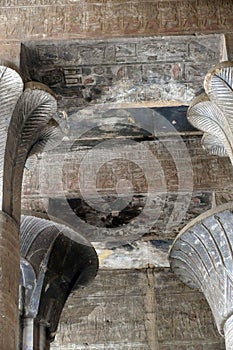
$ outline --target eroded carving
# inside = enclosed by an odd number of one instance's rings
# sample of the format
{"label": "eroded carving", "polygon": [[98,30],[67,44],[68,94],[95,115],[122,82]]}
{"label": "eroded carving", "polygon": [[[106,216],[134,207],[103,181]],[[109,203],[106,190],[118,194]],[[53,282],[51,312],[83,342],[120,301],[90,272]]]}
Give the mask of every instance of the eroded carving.
{"label": "eroded carving", "polygon": [[232,5],[230,2],[214,0],[210,1],[191,0],[188,2],[175,0],[171,1],[165,0],[142,1],[136,0],[125,3],[119,0],[108,3],[95,1],[45,0],[30,0],[30,7],[26,1],[18,0],[2,0],[0,4],[3,30],[1,35],[3,39],[13,40],[22,38],[32,39],[32,38],[49,37],[57,38],[70,36],[77,37],[109,35],[120,36],[136,34],[158,35],[159,34],[172,34],[176,33],[183,34],[188,33],[192,34],[201,30],[203,32],[227,32],[231,27],[232,15]]}

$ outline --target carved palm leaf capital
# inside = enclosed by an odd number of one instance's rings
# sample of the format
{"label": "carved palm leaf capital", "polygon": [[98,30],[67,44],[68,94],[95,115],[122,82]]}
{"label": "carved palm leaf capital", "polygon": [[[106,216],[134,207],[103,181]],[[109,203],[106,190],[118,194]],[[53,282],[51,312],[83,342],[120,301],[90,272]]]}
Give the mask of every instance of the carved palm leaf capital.
{"label": "carved palm leaf capital", "polygon": [[52,148],[58,144],[62,138],[62,131],[59,124],[59,119],[57,116],[57,103],[53,92],[44,84],[32,82],[26,84],[23,92],[24,85],[20,75],[14,70],[4,66],[0,66],[0,105],[1,109],[0,126],[0,197],[1,209],[14,218],[19,222],[20,214],[21,190],[23,171],[26,160],[29,156]]}
{"label": "carved palm leaf capital", "polygon": [[215,137],[208,133],[204,133],[201,142],[202,147],[210,153],[210,154],[222,157],[227,157],[228,155],[226,148],[224,146],[219,139]]}
{"label": "carved palm leaf capital", "polygon": [[[3,178],[4,166],[4,156],[6,147],[7,135],[9,126],[13,111],[20,96],[23,90],[23,82],[19,74],[14,70],[10,68],[4,66],[0,66],[0,108],[1,112],[0,123],[0,196],[2,197]],[[0,202],[2,206],[1,199],[0,201]]]}
{"label": "carved palm leaf capital", "polygon": [[22,216],[21,221],[21,285],[25,290],[25,298],[22,300],[21,313],[24,317],[32,318],[47,326],[47,334],[48,340],[52,340],[55,335],[62,310],[67,299],[72,290],[81,288],[94,279],[98,270],[98,258],[95,250],[91,243],[70,227],[57,222],[31,216]]}
{"label": "carved palm leaf capital", "polygon": [[52,138],[51,144],[55,139],[56,143],[58,138],[62,136],[57,122],[52,120],[53,116],[57,113],[57,103],[55,98],[45,88],[43,91],[42,87],[33,86],[32,88],[26,88],[19,98],[15,107],[8,130],[6,150],[5,153],[4,176],[3,201],[3,210],[13,217],[18,221],[20,217],[21,188],[24,166],[27,158],[30,154],[34,154],[43,150],[48,141]]}
{"label": "carved palm leaf capital", "polygon": [[198,288],[205,296],[213,313],[219,332],[224,335],[224,327],[226,322],[233,314],[233,305],[232,301],[233,295],[233,203],[227,203],[227,204],[208,211],[195,219],[183,229],[174,242],[171,248],[169,257],[172,270],[183,282],[193,288]]}
{"label": "carved palm leaf capital", "polygon": [[221,63],[209,71],[205,77],[204,84],[205,93],[193,101],[188,110],[187,116],[191,124],[195,127],[203,131],[204,135],[202,141],[202,145],[212,154],[222,156],[228,155],[233,165],[233,62],[221,62]]}

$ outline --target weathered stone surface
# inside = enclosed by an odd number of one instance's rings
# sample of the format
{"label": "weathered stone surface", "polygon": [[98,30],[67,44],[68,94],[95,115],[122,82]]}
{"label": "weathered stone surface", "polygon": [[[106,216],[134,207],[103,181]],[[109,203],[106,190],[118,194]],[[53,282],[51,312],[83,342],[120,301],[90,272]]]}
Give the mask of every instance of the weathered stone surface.
{"label": "weathered stone surface", "polygon": [[11,42],[5,41],[0,42],[0,60],[1,64],[8,66],[6,67],[11,67],[17,69],[18,69],[20,59],[21,43],[18,41],[9,41]]}
{"label": "weathered stone surface", "polygon": [[[28,1],[14,0],[0,0],[0,56],[19,65],[19,50],[21,41],[48,39],[71,39],[109,37],[154,35],[208,33],[221,33],[232,30],[232,3],[224,0],[207,1],[195,0],[188,1],[145,1],[133,0],[125,2],[121,0],[103,1],[87,0],[83,1],[69,0],[31,0],[29,6]],[[152,58],[152,62],[148,59],[147,64],[135,62],[136,51],[130,40],[126,39],[126,47],[120,43],[114,52],[111,47],[106,52],[106,57],[115,59],[114,64],[105,67],[104,75],[99,67],[89,64],[86,70],[72,72],[68,66],[64,72],[63,81],[71,90],[76,88],[80,82],[85,83],[86,88],[79,92],[76,104],[99,100],[104,101],[112,96],[116,98],[121,97],[119,92],[124,94],[122,100],[135,102],[164,99],[172,99],[188,101],[201,86],[200,76],[205,68],[207,59],[203,57],[206,50],[211,63],[214,54],[206,42],[202,48],[194,39],[194,45],[190,45],[190,61],[185,63],[181,58],[185,48],[180,44],[180,56],[174,57],[171,50],[166,49],[173,62],[167,61],[160,64]],[[111,315],[113,308],[107,296],[104,300],[104,306],[95,295],[92,301],[92,307],[97,302],[100,308],[86,319],[82,319],[81,336],[76,343],[68,343],[72,333],[76,336],[76,325],[72,326],[72,314],[67,322],[70,332],[63,335],[63,349],[79,348],[84,349],[96,349],[95,340],[100,349],[136,349],[145,350],[154,348],[165,350],[224,349],[224,344],[217,338],[213,338],[203,331],[206,338],[199,341],[199,333],[191,321],[195,307],[190,309],[181,305],[187,312],[184,323],[187,327],[191,324],[194,336],[191,343],[186,332],[184,336],[177,336],[179,328],[184,329],[183,318],[178,316],[178,324],[170,317],[171,307],[164,318],[173,323],[171,332],[160,331],[164,336],[158,345],[153,327],[155,315],[151,275],[142,281],[149,285],[145,304],[140,296],[146,293],[136,278],[130,280],[139,293],[134,297],[122,300],[122,295],[133,286],[125,284],[125,288],[120,288],[120,282],[128,279],[128,273],[113,283],[115,294],[119,287],[119,299],[113,299],[115,308],[121,312],[110,319],[114,325],[112,333],[108,332],[106,315]],[[199,211],[203,204],[203,199],[207,192],[210,199],[213,189],[220,192],[224,186],[228,189],[232,182],[227,161],[208,158],[194,143],[190,147],[194,146],[195,190],[201,190],[195,202],[194,210]],[[27,171],[27,195],[24,199],[29,208],[46,210],[50,196],[48,188],[43,204],[39,203],[41,189],[37,181],[37,176],[36,172]],[[64,180],[71,196],[77,197],[76,187],[72,182],[77,181],[75,164],[70,177],[64,169],[65,177],[69,180]],[[60,177],[56,175],[58,168],[52,161],[49,165],[54,167],[54,180],[47,184],[51,186],[51,193],[63,193],[63,188],[60,184]],[[177,182],[174,164],[167,157],[170,169],[167,173],[169,185],[176,188]],[[79,308],[77,317],[84,315],[86,306],[85,296],[82,295],[82,301],[78,298]],[[145,325],[141,326],[142,317],[138,311],[147,313],[147,338],[145,334]],[[60,71],[51,74],[51,84],[60,82]],[[130,332],[129,317],[132,317],[136,331]],[[163,299],[160,295],[163,305],[161,309],[165,310],[169,294]],[[115,89],[103,90],[113,79]],[[90,325],[93,337],[85,338]],[[69,106],[70,100],[61,100],[61,105]],[[110,290],[102,280],[98,286]],[[104,99],[100,100],[100,92],[101,88],[104,92]],[[164,280],[168,281],[172,276],[165,273]],[[45,58],[46,52],[41,49],[41,58]],[[198,312],[202,312],[202,303],[197,306]],[[110,273],[106,278],[111,280],[115,274]],[[128,174],[136,169],[138,172],[138,167],[131,167]],[[99,326],[95,321],[104,316]],[[200,57],[202,64],[193,64]],[[34,186],[31,192],[29,184],[30,180]],[[3,329],[4,333],[9,335],[9,329]],[[133,79],[131,84],[121,83]],[[174,297],[173,301],[179,303],[180,299]],[[121,314],[123,323],[117,319]],[[118,326],[123,325],[123,334]],[[174,284],[169,287],[171,292],[174,288]],[[157,87],[162,81],[162,89]],[[171,339],[171,335],[175,337],[175,343]],[[100,179],[101,186],[106,184]],[[150,52],[144,45],[145,52]],[[220,58],[217,50],[216,59]],[[121,341],[125,334],[126,341]],[[111,342],[111,335],[116,342]],[[84,341],[91,340],[89,345]],[[117,70],[111,71],[112,66]],[[58,180],[58,187],[54,185]],[[131,89],[134,84],[137,88]],[[207,174],[203,174],[203,168]],[[147,343],[144,339],[150,339]],[[128,340],[132,340],[132,346]],[[193,90],[188,89],[191,85]],[[113,162],[116,169],[117,164]],[[108,190],[107,185],[104,190]]]}
{"label": "weathered stone surface", "polygon": [[[83,148],[100,147],[100,141],[107,141],[108,139],[118,139],[117,141],[122,142],[122,139],[129,139],[138,142],[145,140],[153,140],[159,138],[163,145],[163,138],[167,136],[176,135],[175,140],[178,142],[182,140],[178,136],[185,135],[200,135],[201,133],[188,122],[186,115],[188,107],[187,105],[181,105],[178,101],[176,105],[172,105],[176,101],[170,101],[171,105],[166,102],[156,101],[154,107],[152,101],[151,105],[147,102],[142,104],[132,103],[130,108],[127,103],[108,103],[92,105],[82,108],[70,108],[66,113],[63,109],[61,113],[67,115],[66,123],[64,127],[66,135],[66,143],[61,143],[60,152],[79,151]],[[112,145],[117,142],[112,140]]]}
{"label": "weathered stone surface", "polygon": [[216,204],[217,205],[225,204],[225,203],[233,201],[233,189],[232,187],[228,187],[230,188],[223,189],[220,191],[216,191],[214,194],[214,201]]}
{"label": "weathered stone surface", "polygon": [[227,53],[228,60],[233,60],[233,34],[231,33],[226,33],[225,35],[225,39],[226,55]]}
{"label": "weathered stone surface", "polygon": [[155,273],[155,289],[158,315],[157,318],[159,324],[158,331],[158,335],[159,343],[162,349],[167,347],[169,350],[178,349],[206,349],[216,346],[216,349],[224,349],[224,341],[221,341],[218,333],[210,310],[203,296],[197,292],[185,287],[181,284],[168,271],[161,273]]}
{"label": "weathered stone surface", "polygon": [[207,36],[179,36],[120,39],[73,41],[45,42],[25,42],[22,47],[21,58],[21,70],[26,78],[42,82],[50,86],[55,92],[63,97],[62,104],[68,104],[64,97],[68,98],[69,104],[78,106],[96,101],[101,102],[109,101],[113,102],[128,101],[149,101],[174,99],[186,103],[192,99],[194,94],[202,88],[202,82],[206,72],[212,64],[216,64],[222,59],[222,35],[209,35]]}
{"label": "weathered stone surface", "polygon": [[100,269],[131,269],[140,269],[148,267],[169,267],[168,256],[168,250],[171,245],[173,240],[152,240],[148,241],[139,241],[129,242],[122,246],[111,249],[107,249],[104,243],[100,242],[94,242],[93,245],[98,255],[99,259],[99,265]]}
{"label": "weathered stone surface", "polygon": [[171,350],[180,349],[188,350],[193,349],[224,349],[224,342],[217,333],[209,308],[201,294],[186,287],[167,269],[163,270],[149,269],[142,270],[127,270],[101,271],[92,285],[82,291],[78,291],[71,296],[68,305],[65,307],[57,338],[50,348],[64,350],[75,348],[80,350],[87,349],[109,349],[129,350],[137,349],[144,350],[155,349],[162,350],[167,349]]}
{"label": "weathered stone surface", "polygon": [[161,1],[133,0],[125,2],[121,0],[100,1],[76,1],[68,0],[64,1],[34,0],[29,2],[18,0],[0,0],[0,47],[1,51],[0,57],[19,65],[19,50],[21,41],[29,40],[56,39],[98,38],[131,36],[188,34],[209,33],[223,33],[232,31],[232,3],[224,0],[218,1],[201,0],[183,1],[179,0]]}
{"label": "weathered stone surface", "polygon": [[[113,349],[113,347],[120,349],[148,349],[146,331],[144,322],[145,312],[145,307],[144,300],[147,289],[147,278],[145,273],[141,274],[133,270],[127,270],[128,274],[127,279],[124,271],[104,272],[97,276],[89,294],[86,288],[85,298],[82,292],[73,295],[69,302],[70,306],[69,309],[63,309],[64,325],[62,322],[57,337],[59,339],[54,347],[60,349],[66,349],[73,346],[80,346],[80,349],[87,347],[91,349]],[[65,331],[62,335],[62,330],[66,328],[65,324],[70,325],[71,329],[71,334]],[[81,306],[80,312],[76,309],[78,305]],[[79,318],[74,318],[79,312]],[[72,339],[72,332],[76,337]]]}
{"label": "weathered stone surface", "polygon": [[29,5],[19,0],[2,0],[0,5],[1,9],[2,39],[8,40],[22,37],[27,38],[51,37],[58,38],[69,35],[74,37],[110,35],[113,36],[142,34],[154,34],[195,33],[200,31],[213,32],[222,32],[230,29],[232,24],[231,20],[232,4],[223,0],[219,1],[209,1],[193,0],[188,3],[185,1],[144,1],[104,1],[76,1],[68,0],[64,1],[34,0]]}
{"label": "weathered stone surface", "polygon": [[[182,227],[193,218],[212,207],[221,195],[230,189],[232,185],[232,171],[229,159],[210,156],[201,148],[200,137],[189,136],[183,139],[184,144],[190,158],[191,167],[187,166],[187,160],[179,142],[167,136],[160,141],[149,141],[135,142],[131,147],[130,152],[124,153],[124,145],[120,149],[118,140],[111,141],[111,147],[98,149],[87,146],[87,140],[77,141],[73,149],[69,146],[66,154],[61,148],[56,151],[49,153],[33,163],[25,171],[23,205],[24,210],[48,213],[78,227],[79,231],[91,240],[104,242],[110,244],[121,244],[143,237],[154,239],[169,239],[174,238]],[[140,160],[136,157],[139,149],[141,153]],[[159,166],[153,164],[154,160],[159,161]],[[149,148],[151,153],[148,159],[147,152]],[[85,182],[81,181],[84,175]],[[109,158],[107,153],[111,150]]]}
{"label": "weathered stone surface", "polygon": [[208,302],[213,313],[219,332],[226,337],[226,348],[230,350],[233,345],[230,325],[232,324],[232,287],[233,283],[231,274],[233,261],[232,260],[233,233],[232,228],[233,219],[232,210],[232,203],[215,208],[198,217],[186,226],[174,242],[170,252],[170,261],[172,269],[183,282],[202,291]]}
{"label": "weathered stone surface", "polygon": [[19,227],[13,219],[4,213],[0,211],[0,328],[1,332],[0,343],[0,348],[3,350],[14,350],[17,348],[18,338],[18,292],[19,270],[20,252],[19,231]]}
{"label": "weathered stone surface", "polygon": [[[211,208],[212,204],[212,196],[210,192],[194,192],[188,197],[187,193],[181,194],[177,202],[177,193],[172,193],[151,193],[147,195],[135,195],[126,207],[109,211],[105,209],[106,203],[102,207],[98,199],[91,198],[93,206],[89,205],[83,200],[79,198],[73,198],[67,201],[58,198],[49,200],[49,204],[47,214],[53,216],[58,217],[68,223],[72,223],[86,237],[92,241],[99,241],[105,243],[107,246],[123,244],[143,237],[147,239],[169,239],[174,238],[181,228],[191,219],[195,217],[199,214]],[[121,197],[118,204],[127,203],[128,198]],[[111,205],[110,196],[103,196],[104,201]],[[175,208],[175,204],[177,204],[178,208]],[[113,204],[115,198],[113,197]]]}
{"label": "weathered stone surface", "polygon": [[[232,169],[228,158],[221,158],[214,156],[209,156],[202,148],[200,142],[200,137],[189,136],[183,139],[183,144],[171,138],[166,138],[161,141],[144,141],[140,143],[136,142],[132,143],[131,152],[126,153],[127,159],[124,158],[124,143],[121,149],[117,146],[119,144],[118,140],[114,140],[110,143],[112,155],[119,154],[119,160],[114,159],[110,160],[103,154],[109,150],[105,148],[109,145],[103,141],[101,148],[94,148],[86,146],[72,149],[70,144],[64,146],[62,153],[55,150],[44,155],[29,168],[25,170],[24,179],[24,198],[28,195],[32,196],[57,197],[71,198],[80,194],[80,188],[79,171],[80,165],[84,166],[88,174],[92,174],[96,168],[96,187],[93,186],[88,188],[88,195],[93,196],[96,192],[96,188],[103,195],[116,195],[116,183],[123,178],[130,181],[132,188],[131,193],[133,194],[135,190],[139,193],[148,193],[148,183],[145,177],[146,176],[145,169],[151,174],[157,174],[150,180],[152,181],[151,192],[161,192],[161,186],[166,181],[166,188],[168,192],[177,190],[179,183],[177,176],[176,164],[183,165],[180,170],[185,174],[186,171],[193,174],[192,178],[187,178],[182,189],[185,192],[191,182],[195,191],[210,190],[218,190],[231,187],[232,181]],[[141,164],[144,164],[144,168],[140,169],[137,157],[136,151],[140,150],[141,154],[145,156],[150,153],[151,160],[142,156]],[[190,157],[192,169],[187,168],[187,157]],[[186,148],[188,156],[182,153],[183,146]],[[160,166],[154,167],[153,162],[159,162]],[[129,188],[129,183],[124,185],[126,189]],[[172,154],[168,151],[173,147]],[[97,164],[93,165],[93,158]],[[90,186],[92,180],[90,177]],[[182,148],[177,148],[182,145]]]}

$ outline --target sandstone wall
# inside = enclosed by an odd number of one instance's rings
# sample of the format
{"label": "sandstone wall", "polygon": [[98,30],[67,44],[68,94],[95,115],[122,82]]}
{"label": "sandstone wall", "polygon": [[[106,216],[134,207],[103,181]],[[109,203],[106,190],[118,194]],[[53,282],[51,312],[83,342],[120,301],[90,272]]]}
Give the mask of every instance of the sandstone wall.
{"label": "sandstone wall", "polygon": [[[233,46],[232,34],[233,2],[223,0],[179,0],[131,1],[115,0],[109,1],[77,0],[0,0],[0,58],[19,67],[21,45],[23,41],[22,67],[26,65],[24,73],[26,78],[32,77],[49,85],[60,96],[59,105],[69,112],[70,141],[64,140],[62,148],[48,154],[45,158],[29,162],[25,172],[23,202],[24,211],[50,212],[71,222],[64,209],[64,199],[74,200],[74,210],[92,226],[87,231],[85,225],[83,233],[96,243],[111,243],[114,237],[107,235],[106,227],[115,223],[121,227],[131,219],[132,211],[137,214],[143,208],[146,196],[151,196],[149,211],[153,211],[155,202],[160,201],[161,173],[158,169],[151,191],[147,192],[145,177],[138,166],[132,165],[136,152],[133,148],[128,160],[122,164],[112,160],[102,167],[97,177],[97,189],[105,199],[115,194],[115,183],[124,175],[132,180],[134,190],[132,194],[134,206],[130,205],[120,218],[118,211],[113,211],[110,217],[103,217],[86,205],[80,195],[78,171],[82,157],[96,144],[87,145],[85,138],[81,143],[75,134],[79,127],[80,110],[70,110],[71,105],[77,109],[81,105],[89,108],[90,104],[112,102],[135,103],[162,102],[163,108],[172,99],[172,105],[187,104],[202,86],[202,79],[211,65],[226,57],[232,58]],[[116,232],[118,245],[125,244],[120,253],[130,259],[130,269],[122,270],[120,254],[116,247],[102,245],[100,249],[101,270],[94,283],[82,291],[75,292],[65,307],[57,338],[51,349],[67,350],[76,349],[137,350],[224,350],[223,340],[217,334],[210,311],[202,295],[185,287],[166,269],[159,269],[152,266],[167,266],[166,254],[169,246],[180,228],[191,219],[212,206],[232,199],[232,171],[228,160],[209,156],[201,149],[200,134],[185,130],[181,133],[192,162],[193,192],[185,215],[174,230],[165,231],[163,224],[170,218],[177,195],[178,181],[176,165],[166,150],[166,145],[170,144],[179,153],[174,141],[166,136],[163,145],[156,138],[148,140],[144,134],[140,144],[149,147],[154,157],[162,164],[163,178],[167,185],[167,199],[160,219],[140,233],[139,242],[132,244],[132,236],[127,238],[129,245],[122,239],[121,229]],[[142,249],[148,240],[151,250],[155,246],[162,255],[157,265],[149,257],[147,261],[151,267],[142,266],[136,271],[130,252],[137,253],[137,261],[147,251]],[[115,260],[114,270],[110,269],[108,259],[111,253]],[[127,124],[135,124],[134,115],[126,116]],[[185,43],[178,35],[189,35]],[[96,158],[96,164],[102,165],[103,158]],[[87,169],[92,170],[92,161],[86,163]],[[211,34],[212,38],[202,38],[202,34]],[[186,165],[181,150],[179,158]],[[63,39],[63,52],[58,48]],[[73,40],[79,40],[78,44],[71,46]],[[111,133],[116,136],[112,129],[103,131]],[[179,203],[185,203],[185,194]],[[90,114],[95,115],[97,109],[93,109]],[[220,34],[226,34],[226,48],[224,37]],[[154,39],[155,35],[160,37],[160,41]],[[96,138],[101,141],[102,134]],[[83,117],[89,112],[84,110]]]}

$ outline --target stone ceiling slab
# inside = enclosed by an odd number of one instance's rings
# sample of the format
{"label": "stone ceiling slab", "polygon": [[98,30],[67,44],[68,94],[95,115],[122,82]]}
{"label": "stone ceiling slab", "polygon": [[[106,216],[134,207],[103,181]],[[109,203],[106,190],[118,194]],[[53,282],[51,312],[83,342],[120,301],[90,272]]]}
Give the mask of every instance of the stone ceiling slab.
{"label": "stone ceiling slab", "polygon": [[111,102],[133,102],[169,100],[176,100],[187,104],[202,87],[203,78],[210,66],[218,63],[222,58],[222,35],[213,34],[211,35],[195,35],[137,38],[124,38],[100,40],[44,41],[31,41],[23,43],[21,51],[21,70],[25,79],[39,81],[48,85],[60,98],[60,104],[67,103],[63,100],[68,100],[70,105],[80,106],[92,103]]}

